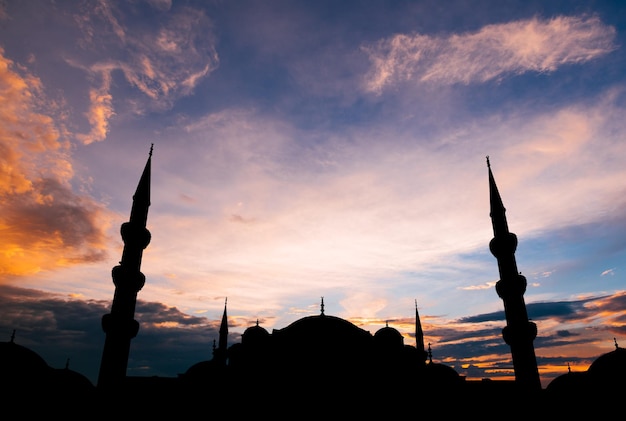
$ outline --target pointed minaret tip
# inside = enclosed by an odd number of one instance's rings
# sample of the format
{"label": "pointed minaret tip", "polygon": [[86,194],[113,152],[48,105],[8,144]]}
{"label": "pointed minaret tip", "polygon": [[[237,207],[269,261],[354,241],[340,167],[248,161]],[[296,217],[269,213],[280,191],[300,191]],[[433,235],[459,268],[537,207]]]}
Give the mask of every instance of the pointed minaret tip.
{"label": "pointed minaret tip", "polygon": [[152,157],[153,151],[154,143],[151,143],[151,145],[149,153],[149,157]]}
{"label": "pointed minaret tip", "polygon": [[486,157],[486,160],[488,168],[490,168],[490,158],[488,154]]}
{"label": "pointed minaret tip", "polygon": [[422,355],[425,355],[424,339],[424,335],[421,323],[419,314],[418,310],[417,301],[415,298],[415,331],[416,349],[422,353]]}

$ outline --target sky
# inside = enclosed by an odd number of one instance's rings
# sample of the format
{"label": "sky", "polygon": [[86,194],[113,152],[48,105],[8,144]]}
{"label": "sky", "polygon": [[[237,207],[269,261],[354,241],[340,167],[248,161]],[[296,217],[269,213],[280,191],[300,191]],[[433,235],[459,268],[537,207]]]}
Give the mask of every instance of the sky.
{"label": "sky", "polygon": [[618,1],[431,1],[283,0],[181,1],[0,1],[0,307],[0,335],[39,353],[53,368],[68,366],[96,383],[104,338],[100,320],[110,310],[114,289],[110,271],[121,260],[120,224],[128,221],[134,192],[153,145],[150,207],[147,227],[152,236],[140,267],[146,278],[134,315],[141,328],[131,343],[128,375],[174,376],[211,357],[226,300],[231,344],[239,342],[241,333],[257,322],[270,332],[306,316],[319,314],[323,298],[325,314],[344,318],[373,333],[387,324],[403,333],[405,344],[414,345],[416,306],[433,361],[448,364],[469,379],[512,377],[510,348],[503,342],[504,308],[494,288],[500,273],[488,247],[493,234],[489,212],[487,155],[507,212],[509,230],[518,236],[517,266],[529,283],[524,297],[529,316],[539,329],[534,345],[543,386],[569,369],[582,372],[598,356],[626,343],[626,54],[626,8]]}

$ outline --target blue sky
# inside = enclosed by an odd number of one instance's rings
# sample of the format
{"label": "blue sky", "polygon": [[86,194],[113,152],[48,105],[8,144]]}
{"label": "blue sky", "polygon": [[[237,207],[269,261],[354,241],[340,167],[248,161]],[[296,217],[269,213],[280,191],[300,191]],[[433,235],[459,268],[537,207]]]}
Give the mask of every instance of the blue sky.
{"label": "blue sky", "polygon": [[478,378],[510,375],[510,353],[499,332],[504,325],[503,306],[496,293],[497,263],[487,247],[492,237],[486,159],[488,154],[507,212],[509,227],[518,237],[517,264],[529,282],[525,298],[540,334],[534,343],[544,384],[570,366],[583,371],[593,358],[625,341],[624,300],[626,146],[624,37],[626,9],[615,1],[450,1],[313,1],[97,1],[87,2],[7,2],[0,4],[0,222],[4,239],[0,256],[0,286],[3,305],[0,332],[37,351],[53,366],[62,367],[69,357],[72,367],[95,381],[104,335],[99,324],[114,295],[110,272],[121,257],[120,225],[128,220],[133,193],[153,143],[152,196],[148,225],[153,240],[144,253],[142,270],[147,279],[136,314],[142,329],[131,345],[129,374],[174,376],[209,356],[227,297],[232,342],[257,319],[265,329],[282,328],[303,316],[318,314],[322,295],[326,313],[345,318],[373,332],[388,323],[403,333],[407,344],[413,344],[415,302],[435,360],[453,365],[461,374]]}

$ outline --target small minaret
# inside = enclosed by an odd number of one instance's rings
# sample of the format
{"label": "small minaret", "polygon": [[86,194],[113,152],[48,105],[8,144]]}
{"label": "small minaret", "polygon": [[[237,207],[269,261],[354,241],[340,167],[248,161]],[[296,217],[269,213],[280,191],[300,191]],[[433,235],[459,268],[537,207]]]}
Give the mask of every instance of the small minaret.
{"label": "small minaret", "polygon": [[518,271],[515,256],[517,245],[517,236],[509,231],[503,204],[492,173],[489,157],[487,157],[490,199],[490,215],[492,222],[494,237],[489,244],[490,252],[497,258],[500,279],[496,284],[497,295],[503,300],[507,325],[503,330],[503,339],[510,346],[516,382],[526,390],[540,390],[541,386],[533,343],[537,333],[537,328],[535,323],[529,321],[524,299],[527,283],[526,278]]}
{"label": "small minaret", "polygon": [[426,349],[425,351],[424,340],[424,336],[419,315],[417,306],[417,302],[415,299],[415,329],[416,347],[418,355],[418,364],[423,367],[428,356]]}
{"label": "small minaret", "polygon": [[129,221],[122,224],[120,231],[124,246],[120,264],[112,269],[112,275],[115,291],[110,313],[103,316],[102,321],[102,326],[106,335],[98,379],[98,388],[108,390],[122,384],[126,376],[131,339],[137,335],[139,328],[139,324],[134,318],[137,295],[144,285],[145,277],[140,270],[143,252],[150,242],[152,236],[146,227],[150,197],[151,159],[153,148],[153,144],[150,149],[149,156],[134,195]]}
{"label": "small minaret", "polygon": [[227,346],[228,332],[227,309],[227,297],[225,300],[224,310],[219,331],[219,336],[218,345],[217,349],[214,349],[214,357],[218,363],[222,365],[226,365],[227,357]]}

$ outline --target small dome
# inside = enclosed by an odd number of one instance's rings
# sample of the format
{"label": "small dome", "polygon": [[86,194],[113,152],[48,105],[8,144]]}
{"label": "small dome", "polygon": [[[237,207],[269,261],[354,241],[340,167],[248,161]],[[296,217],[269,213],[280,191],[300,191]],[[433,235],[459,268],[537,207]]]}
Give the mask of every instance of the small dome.
{"label": "small dome", "polygon": [[429,362],[425,368],[425,373],[428,383],[433,387],[441,387],[458,385],[463,379],[454,368],[444,364]]}
{"label": "small dome", "polygon": [[242,335],[242,344],[247,345],[253,345],[261,343],[271,336],[268,331],[262,327],[257,324],[254,326],[248,327]]}
{"label": "small dome", "polygon": [[397,329],[386,326],[377,331],[374,335],[374,338],[377,344],[384,347],[401,349],[404,345],[404,338]]}
{"label": "small dome", "polygon": [[222,368],[215,360],[206,360],[204,361],[198,362],[189,367],[185,373],[181,377],[186,380],[192,382],[204,381],[208,379]]}
{"label": "small dome", "polygon": [[51,379],[50,383],[52,387],[56,388],[59,393],[70,396],[89,396],[95,393],[95,387],[91,381],[86,376],[68,368],[63,368],[61,369],[53,369],[51,372]]}
{"label": "small dome", "polygon": [[556,377],[547,385],[546,389],[549,393],[562,394],[568,396],[572,396],[572,394],[582,395],[586,392],[588,385],[588,372],[576,372],[570,371],[570,372],[562,374]]}

